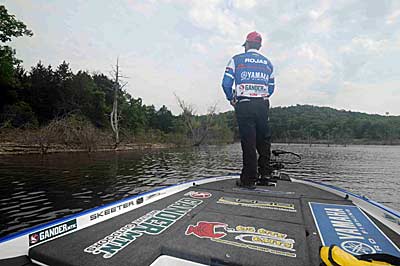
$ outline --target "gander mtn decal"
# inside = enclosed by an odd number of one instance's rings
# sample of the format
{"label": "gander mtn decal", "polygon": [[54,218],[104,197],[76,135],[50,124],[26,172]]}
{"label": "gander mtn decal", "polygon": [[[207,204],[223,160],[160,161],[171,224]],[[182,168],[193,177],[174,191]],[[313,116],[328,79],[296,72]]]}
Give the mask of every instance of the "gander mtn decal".
{"label": "gander mtn decal", "polygon": [[262,228],[256,229],[255,227],[238,225],[234,228],[230,228],[227,224],[219,222],[198,221],[196,225],[189,225],[186,230],[185,235],[189,236],[193,235],[199,238],[206,239],[219,243],[238,247],[245,248],[288,257],[296,257],[296,251],[294,248],[295,240],[288,238],[286,234],[272,231]]}
{"label": "gander mtn decal", "polygon": [[64,234],[77,228],[77,224],[76,219],[71,220],[58,225],[45,229],[36,232],[29,235],[29,245],[31,246],[39,243],[56,237],[60,235]]}
{"label": "gander mtn decal", "polygon": [[158,235],[162,233],[194,208],[202,203],[203,201],[199,199],[187,198],[183,198],[168,206],[162,210],[154,210],[126,225],[95,243],[84,249],[84,251],[95,255],[102,254],[104,258],[110,258],[139,238],[144,235]]}

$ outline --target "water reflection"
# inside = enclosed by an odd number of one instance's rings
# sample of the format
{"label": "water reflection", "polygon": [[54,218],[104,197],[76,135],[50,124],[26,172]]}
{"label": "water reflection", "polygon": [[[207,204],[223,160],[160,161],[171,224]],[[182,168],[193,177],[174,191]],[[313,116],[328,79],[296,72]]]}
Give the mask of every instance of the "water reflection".
{"label": "water reflection", "polygon": [[[0,231],[1,236],[61,217],[152,189],[192,179],[236,173],[240,170],[242,157],[239,143],[225,146],[213,146],[191,149],[166,150],[158,151],[86,154],[54,154],[42,157],[35,155],[0,157]],[[395,209],[400,210],[400,197],[398,192],[400,188],[400,147],[390,146],[367,146],[329,147],[322,145],[275,145],[273,147],[301,153],[303,158],[302,164],[290,166],[286,171],[293,177],[323,181],[371,198]]]}

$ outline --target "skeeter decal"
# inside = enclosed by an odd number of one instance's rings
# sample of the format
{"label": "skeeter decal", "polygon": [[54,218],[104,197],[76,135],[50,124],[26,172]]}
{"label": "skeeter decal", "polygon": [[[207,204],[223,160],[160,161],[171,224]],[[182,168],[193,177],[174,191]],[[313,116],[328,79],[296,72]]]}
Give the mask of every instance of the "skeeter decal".
{"label": "skeeter decal", "polygon": [[245,226],[239,225],[234,228],[230,228],[227,223],[203,221],[198,221],[196,225],[188,225],[184,235],[189,236],[193,235],[199,238],[206,239],[216,242],[243,248],[246,248],[273,254],[290,257],[296,257],[296,251],[294,248],[295,240],[293,239],[287,238],[287,235],[279,232],[272,231],[262,228],[257,229],[251,226]]}
{"label": "skeeter decal", "polygon": [[124,210],[125,209],[135,205],[135,200],[131,200],[131,201],[112,207],[99,211],[89,216],[91,221],[96,219],[104,217],[111,214],[115,214],[116,213]]}
{"label": "skeeter decal", "polygon": [[84,251],[95,255],[99,254],[103,254],[103,258],[110,258],[127,246],[139,238],[144,235],[158,235],[162,233],[185,215],[203,202],[203,200],[187,198],[183,198],[181,199],[162,210],[154,210],[126,225],[95,243],[84,249]]}

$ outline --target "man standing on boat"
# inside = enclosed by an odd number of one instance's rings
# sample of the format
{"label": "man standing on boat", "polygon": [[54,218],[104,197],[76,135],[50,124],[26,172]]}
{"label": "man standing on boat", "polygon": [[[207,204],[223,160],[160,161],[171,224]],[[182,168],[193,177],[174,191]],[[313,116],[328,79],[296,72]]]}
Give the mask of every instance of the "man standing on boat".
{"label": "man standing on boat", "polygon": [[[237,185],[251,189],[255,188],[258,176],[265,178],[270,176],[271,172],[269,163],[271,151],[271,133],[268,120],[269,106],[269,97],[274,93],[274,80],[273,67],[270,61],[264,56],[259,51],[263,39],[259,33],[254,31],[248,34],[244,44],[245,52],[232,57],[227,66],[223,77],[222,86],[227,99],[235,109],[240,134],[243,157],[243,165],[240,180]],[[257,151],[259,155],[258,162],[258,173],[257,170]],[[231,88],[235,83],[235,89]]]}

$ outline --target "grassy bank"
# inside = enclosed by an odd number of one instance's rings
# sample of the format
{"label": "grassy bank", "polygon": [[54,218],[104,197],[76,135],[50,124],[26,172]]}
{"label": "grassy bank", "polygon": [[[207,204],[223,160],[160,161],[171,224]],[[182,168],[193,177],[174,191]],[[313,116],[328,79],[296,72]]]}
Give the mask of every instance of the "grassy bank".
{"label": "grassy bank", "polygon": [[145,132],[134,133],[130,132],[122,131],[121,137],[121,141],[116,145],[113,134],[110,130],[102,130],[95,127],[87,120],[76,117],[69,117],[62,119],[54,120],[45,127],[31,129],[3,128],[0,129],[0,154],[22,154],[37,153],[42,154],[58,152],[85,152],[108,151],[117,151],[147,149],[172,148],[171,147],[185,146],[188,143],[184,137],[165,133],[155,130],[149,130]]}

